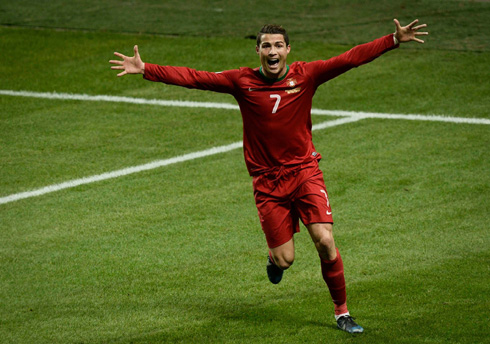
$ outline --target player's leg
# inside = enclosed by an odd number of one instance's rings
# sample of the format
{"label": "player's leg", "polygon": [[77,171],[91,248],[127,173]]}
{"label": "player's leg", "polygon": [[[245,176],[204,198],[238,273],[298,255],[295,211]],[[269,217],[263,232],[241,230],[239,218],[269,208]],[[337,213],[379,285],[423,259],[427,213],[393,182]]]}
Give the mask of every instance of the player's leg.
{"label": "player's leg", "polygon": [[342,259],[336,247],[333,232],[333,225],[332,212],[327,193],[321,172],[315,174],[306,182],[302,186],[298,193],[298,198],[295,202],[297,208],[301,215],[301,217],[307,228],[320,257],[322,276],[328,287],[335,307],[335,315],[340,316],[348,313],[346,302],[346,293],[344,271]]}
{"label": "player's leg", "polygon": [[344,273],[344,268],[342,258],[338,250],[335,245],[333,234],[333,225],[330,223],[314,223],[306,225],[320,257],[322,276],[329,289],[335,309],[335,316],[339,328],[350,333],[363,333],[363,328],[356,323],[350,315],[347,307],[346,298],[346,289]]}
{"label": "player's leg", "polygon": [[287,242],[277,247],[270,248],[270,257],[275,265],[279,267],[281,270],[285,270],[289,268],[293,264],[295,256],[294,249],[294,238],[292,238]]}
{"label": "player's leg", "polygon": [[299,232],[299,219],[293,215],[289,205],[285,206],[276,204],[275,210],[270,213],[266,217],[270,220],[264,220],[264,216],[261,217],[263,230],[265,234],[269,249],[269,253],[267,259],[267,274],[271,283],[276,284],[280,282],[282,278],[284,270],[288,269],[293,263],[295,258],[294,233]]}
{"label": "player's leg", "polygon": [[283,271],[287,269],[291,266],[294,261],[294,238],[292,238],[287,242],[277,247],[272,248],[269,250],[269,254],[267,262],[267,272],[270,282],[274,284],[278,284],[281,280],[283,275]]}
{"label": "player's leg", "polygon": [[267,271],[268,277],[271,283],[276,284],[282,280],[283,271],[290,267],[294,260],[294,233],[299,232],[299,219],[292,210],[290,202],[278,199],[259,192],[255,192],[255,198],[262,229],[265,235],[269,249],[269,253],[267,259]]}
{"label": "player's leg", "polygon": [[303,223],[306,225],[320,257],[321,268],[323,278],[327,285],[334,303],[337,322],[339,328],[348,332],[361,332],[364,330],[353,321],[348,312],[346,301],[346,290],[343,264],[341,255],[336,247],[333,232],[333,223],[332,212],[322,173],[317,167],[311,174],[309,179],[298,190],[295,205],[299,212]]}
{"label": "player's leg", "polygon": [[329,289],[335,308],[335,313],[337,316],[348,313],[346,302],[346,293],[344,271],[342,259],[335,245],[333,234],[333,225],[330,223],[315,223],[307,225],[308,230],[320,257],[322,274],[323,278]]}
{"label": "player's leg", "polygon": [[343,264],[342,260],[335,245],[335,241],[333,235],[333,223],[332,212],[322,173],[318,168],[310,170],[310,178],[298,189],[295,204],[303,222],[306,226],[313,241],[320,257],[323,278],[328,287],[335,306],[335,313],[337,316],[347,313],[345,284]]}
{"label": "player's leg", "polygon": [[313,223],[306,226],[314,243],[319,255],[322,260],[335,260],[337,256],[337,252],[333,235],[333,223]]}

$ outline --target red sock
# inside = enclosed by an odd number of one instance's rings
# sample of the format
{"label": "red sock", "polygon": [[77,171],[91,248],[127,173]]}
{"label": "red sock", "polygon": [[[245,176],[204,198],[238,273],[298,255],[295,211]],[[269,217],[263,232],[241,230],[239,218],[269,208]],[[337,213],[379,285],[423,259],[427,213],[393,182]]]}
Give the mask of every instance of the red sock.
{"label": "red sock", "polygon": [[271,251],[269,250],[268,254],[270,259],[273,264],[277,266],[273,258]]}
{"label": "red sock", "polygon": [[321,259],[321,265],[323,278],[327,285],[329,289],[335,308],[335,314],[338,315],[343,314],[348,312],[346,301],[346,290],[344,274],[344,269],[342,259],[337,248],[337,257],[333,260],[330,261]]}

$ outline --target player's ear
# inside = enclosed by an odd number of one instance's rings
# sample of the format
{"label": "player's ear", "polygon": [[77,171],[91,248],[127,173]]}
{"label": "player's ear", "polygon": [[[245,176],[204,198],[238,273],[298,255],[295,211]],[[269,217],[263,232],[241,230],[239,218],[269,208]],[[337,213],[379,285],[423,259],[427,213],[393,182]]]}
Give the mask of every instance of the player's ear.
{"label": "player's ear", "polygon": [[287,53],[289,54],[291,50],[291,46],[289,44],[287,47]]}
{"label": "player's ear", "polygon": [[259,46],[257,44],[256,46],[256,53],[259,54],[260,50]]}

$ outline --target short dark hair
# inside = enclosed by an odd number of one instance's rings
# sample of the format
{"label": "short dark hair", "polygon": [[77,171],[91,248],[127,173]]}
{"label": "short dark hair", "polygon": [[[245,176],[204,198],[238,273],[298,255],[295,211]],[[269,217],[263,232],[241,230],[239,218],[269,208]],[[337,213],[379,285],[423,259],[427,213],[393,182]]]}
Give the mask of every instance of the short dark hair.
{"label": "short dark hair", "polygon": [[257,46],[260,46],[262,37],[265,34],[282,34],[284,38],[286,45],[289,45],[289,39],[288,35],[286,31],[282,26],[278,25],[270,24],[265,24],[261,29],[257,35]]}

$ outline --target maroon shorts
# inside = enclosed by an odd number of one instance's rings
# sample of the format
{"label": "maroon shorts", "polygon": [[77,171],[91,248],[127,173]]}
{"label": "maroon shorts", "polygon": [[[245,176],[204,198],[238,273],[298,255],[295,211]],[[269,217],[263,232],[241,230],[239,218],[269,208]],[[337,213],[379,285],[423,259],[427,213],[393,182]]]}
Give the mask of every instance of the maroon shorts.
{"label": "maroon shorts", "polygon": [[305,226],[314,223],[333,223],[332,213],[322,173],[318,166],[318,161],[313,162],[289,168],[282,168],[275,173],[265,174],[253,177],[254,195],[256,204],[263,231],[264,231],[269,248],[277,247],[288,242],[299,229],[299,219]]}

